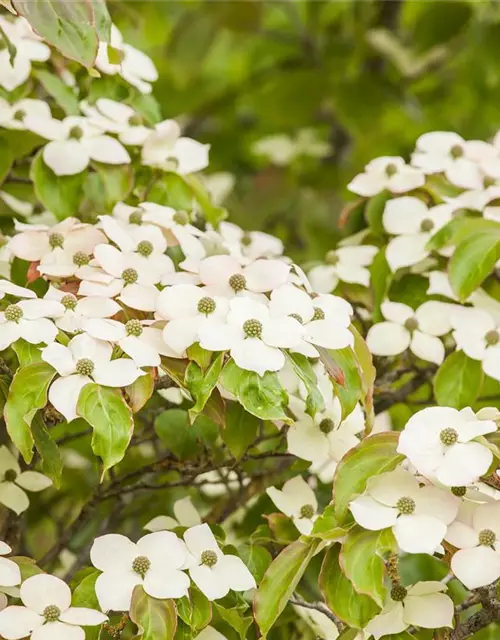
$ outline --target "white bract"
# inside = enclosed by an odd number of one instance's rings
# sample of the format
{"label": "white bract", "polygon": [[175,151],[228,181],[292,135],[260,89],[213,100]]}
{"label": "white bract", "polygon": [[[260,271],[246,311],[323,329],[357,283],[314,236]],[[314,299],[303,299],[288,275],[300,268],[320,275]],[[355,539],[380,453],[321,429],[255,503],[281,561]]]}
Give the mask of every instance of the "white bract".
{"label": "white bract", "polygon": [[406,164],[403,158],[399,157],[384,156],[375,159],[366,165],[364,172],[356,176],[347,186],[350,191],[364,197],[371,197],[384,190],[387,190],[393,193],[405,193],[422,186],[425,182],[425,177],[422,171]]}
{"label": "white bract", "polygon": [[52,481],[44,475],[35,471],[28,470],[22,472],[17,460],[6,446],[0,446],[0,491],[0,502],[13,511],[18,515],[27,509],[29,505],[29,499],[25,492],[40,492],[52,485]]}
{"label": "white bract", "polygon": [[4,350],[14,342],[21,338],[32,344],[49,344],[53,342],[57,334],[57,328],[51,319],[63,314],[64,308],[58,301],[34,298],[10,304],[0,314],[0,351]]}
{"label": "white bract", "polygon": [[497,321],[491,314],[484,310],[475,308],[457,306],[451,317],[451,323],[454,329],[453,336],[457,345],[457,349],[461,349],[468,356],[473,359],[482,361],[482,366],[485,373],[496,380],[500,380],[500,317]]}
{"label": "white bract", "polygon": [[50,300],[55,300],[61,303],[64,310],[61,316],[56,317],[54,321],[57,327],[69,333],[75,333],[83,329],[87,320],[92,319],[99,319],[111,317],[121,311],[120,305],[111,298],[95,297],[77,298],[74,294],[66,292],[60,289],[50,286],[44,298]]}
{"label": "white bract", "polygon": [[444,346],[439,337],[451,332],[450,314],[453,308],[451,305],[437,301],[429,301],[424,303],[415,311],[410,307],[401,303],[386,301],[381,306],[381,312],[386,320],[371,326],[366,338],[367,344],[372,354],[380,356],[394,356],[404,352],[408,348],[419,358],[439,365],[443,362],[445,354]]}
{"label": "white bract", "polygon": [[101,612],[90,608],[71,606],[71,590],[60,578],[45,574],[39,574],[26,579],[22,584],[20,590],[20,597],[24,606],[10,606],[0,612],[0,634],[7,640],[18,640],[28,636],[33,640],[84,640],[85,633],[81,626],[98,626],[107,620],[107,616]]}
{"label": "white bract", "polygon": [[[8,129],[19,130],[25,130],[24,118],[35,115],[47,118],[51,118],[51,113],[49,105],[45,101],[30,98],[26,98],[20,100],[13,104],[9,104],[6,100],[0,98],[0,126]],[[0,55],[0,60],[2,55],[3,51]]]}
{"label": "white bract", "polygon": [[227,595],[229,591],[246,591],[256,587],[255,579],[240,558],[234,555],[225,555],[221,550],[208,524],[201,524],[190,528],[184,534],[184,539],[190,554],[187,565],[192,580],[211,602]]}
{"label": "white bract", "polygon": [[175,502],[173,506],[173,512],[175,517],[161,515],[154,518],[147,523],[144,528],[152,532],[173,529],[179,526],[190,527],[201,524],[201,520],[199,515],[189,496]]}
{"label": "white bract", "polygon": [[454,604],[450,597],[443,593],[446,589],[446,585],[436,581],[428,581],[405,587],[398,585],[392,586],[391,597],[385,605],[380,614],[376,615],[364,629],[368,634],[372,634],[375,640],[388,635],[401,633],[410,626],[433,629],[453,626]]}
{"label": "white bract", "polygon": [[311,533],[315,521],[317,517],[318,504],[314,492],[301,476],[297,476],[284,483],[283,488],[279,490],[274,487],[270,487],[265,490],[278,509],[291,518],[300,533],[307,535]]}
{"label": "white bract", "polygon": [[328,252],[326,256],[326,264],[313,267],[308,273],[308,277],[311,283],[313,290],[318,293],[329,293],[335,289],[339,281],[357,284],[368,287],[370,282],[370,274],[369,267],[378,251],[378,248],[370,245],[362,245],[358,246],[351,246],[341,247],[335,250]]}
{"label": "white bract", "polygon": [[158,531],[144,536],[135,544],[123,535],[109,534],[96,538],[90,551],[90,557],[93,565],[103,573],[97,579],[95,589],[101,608],[106,611],[129,611],[133,590],[137,585],[141,585],[147,594],[156,599],[180,598],[186,595],[190,584],[189,576],[182,570],[187,561],[188,555],[185,544],[174,533],[167,531]]}
{"label": "white bract", "polygon": [[143,124],[143,118],[129,105],[106,98],[99,98],[92,107],[86,102],[82,102],[80,105],[82,111],[87,117],[90,123],[107,132],[117,134],[119,139],[123,144],[132,146],[141,145],[149,134],[151,130]]}
{"label": "white bract", "polygon": [[11,587],[19,585],[21,582],[21,574],[19,566],[13,561],[3,557],[4,556],[12,552],[11,547],[4,542],[0,540],[0,587]]}
{"label": "white bract", "polygon": [[34,32],[27,20],[22,17],[11,20],[1,16],[1,28],[16,50],[14,58],[11,64],[9,49],[5,46],[0,52],[0,86],[7,91],[12,91],[27,81],[31,73],[31,62],[43,62],[48,60],[50,56],[50,49]]}
{"label": "white bract", "polygon": [[453,209],[449,204],[442,204],[429,208],[420,198],[406,196],[389,200],[386,204],[382,219],[383,227],[389,234],[397,236],[390,240],[386,249],[386,259],[392,271],[417,264],[427,257],[430,252],[426,246],[430,239],[435,233],[452,219]]}
{"label": "white bract", "polygon": [[488,447],[475,440],[479,437],[497,431],[497,424],[492,420],[483,420],[477,418],[469,407],[460,411],[447,407],[429,407],[414,414],[406,424],[400,435],[397,452],[404,454],[421,474],[431,480],[436,479],[445,486],[458,487],[471,485],[487,472],[494,457]]}
{"label": "white bract", "polygon": [[112,352],[112,346],[107,342],[95,339],[83,333],[72,338],[67,347],[57,342],[42,350],[42,358],[54,367],[60,376],[51,385],[49,391],[49,400],[68,422],[77,417],[76,409],[81,390],[88,383],[95,382],[100,385],[115,387],[124,387],[132,384],[139,377],[145,373],[137,367],[133,360],[126,358],[111,360]]}
{"label": "white bract", "polygon": [[220,223],[218,231],[222,239],[224,245],[235,258],[243,264],[246,262],[250,263],[260,258],[275,258],[282,255],[284,249],[282,241],[274,236],[260,231],[254,231],[246,232],[236,225],[226,221]]}
{"label": "white bract", "polygon": [[208,157],[210,145],[202,144],[195,140],[181,136],[180,126],[173,120],[166,120],[157,124],[144,141],[142,149],[142,163],[147,166],[154,166],[176,172],[182,175],[194,173],[202,170],[208,166]]}
{"label": "white bract", "polygon": [[427,553],[432,555],[439,547],[447,531],[447,526],[455,519],[461,501],[450,492],[430,485],[421,487],[415,476],[401,468],[370,478],[365,493],[350,503],[350,509],[357,523],[364,528],[377,531],[391,527],[401,550],[408,553]]}

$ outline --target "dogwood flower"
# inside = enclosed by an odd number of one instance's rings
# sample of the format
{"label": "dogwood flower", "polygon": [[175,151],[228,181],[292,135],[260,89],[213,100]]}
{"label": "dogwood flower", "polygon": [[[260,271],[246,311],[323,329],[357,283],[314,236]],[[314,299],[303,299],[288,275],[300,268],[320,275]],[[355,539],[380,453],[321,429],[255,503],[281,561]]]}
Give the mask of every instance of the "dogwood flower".
{"label": "dogwood flower", "polygon": [[10,295],[22,298],[35,298],[37,297],[35,292],[27,288],[16,285],[8,280],[4,279],[0,279],[0,300],[3,299],[6,295]]}
{"label": "dogwood flower", "polygon": [[235,362],[240,368],[256,372],[261,376],[267,371],[278,371],[285,365],[285,357],[280,348],[293,347],[301,342],[302,334],[302,326],[296,319],[289,317],[272,317],[268,307],[261,303],[246,297],[239,297],[231,300],[226,322],[215,321],[201,324],[198,329],[199,341],[201,346],[210,351],[222,351],[229,350]]}
{"label": "dogwood flower", "polygon": [[82,172],[87,168],[91,160],[108,164],[127,164],[131,162],[129,154],[119,141],[103,133],[101,129],[90,123],[87,118],[79,116],[69,116],[60,121],[55,119],[35,116],[27,116],[24,120],[27,129],[51,141],[43,148],[43,159],[45,163],[57,176],[74,175]]}
{"label": "dogwood flower", "polygon": [[22,472],[17,460],[6,446],[0,446],[0,502],[13,511],[18,515],[26,510],[29,505],[29,499],[24,491],[35,492],[40,492],[52,485],[52,481],[44,475],[35,471],[26,470]]}
{"label": "dogwood flower", "polygon": [[401,468],[369,478],[366,491],[350,503],[349,507],[357,523],[364,528],[377,531],[391,527],[401,550],[410,553],[427,553],[432,555],[440,545],[447,531],[447,527],[456,517],[461,500],[449,492],[433,486],[420,486],[415,476]]}
{"label": "dogwood flower", "polygon": [[0,351],[5,349],[21,337],[31,344],[38,344],[42,343],[49,344],[53,342],[57,334],[57,328],[51,319],[63,314],[64,308],[58,301],[34,298],[10,304],[0,313]]}
{"label": "dogwood flower", "polygon": [[278,509],[291,518],[300,533],[307,535],[311,532],[317,516],[318,503],[314,492],[301,476],[296,476],[285,483],[280,491],[274,487],[269,487],[265,490]]}
{"label": "dogwood flower", "polygon": [[275,258],[282,255],[284,249],[282,241],[274,236],[260,231],[254,231],[246,232],[237,225],[229,222],[224,221],[219,224],[219,231],[224,245],[228,250],[241,264],[250,263],[261,258]]}
{"label": "dogwood flower", "polygon": [[488,585],[497,580],[500,576],[500,502],[481,503],[466,502],[461,505],[458,517],[448,528],[446,539],[450,544],[460,549],[454,553],[451,562],[451,567],[456,577],[469,589],[474,589],[478,587]]}
{"label": "dogwood flower", "polygon": [[493,420],[478,419],[469,407],[460,411],[446,407],[430,407],[417,412],[409,419],[399,437],[398,452],[404,454],[421,474],[431,480],[436,479],[445,486],[458,487],[471,485],[487,472],[493,458],[491,451],[475,439],[482,435],[495,432],[498,428]]}
{"label": "dogwood flower", "polygon": [[370,282],[370,273],[368,268],[372,262],[379,249],[370,245],[361,245],[359,246],[350,246],[342,247],[328,252],[325,259],[327,264],[313,267],[308,273],[308,277],[311,283],[313,290],[317,293],[329,293],[335,289],[339,281],[357,284],[368,287]]}
{"label": "dogwood flower", "polygon": [[74,294],[66,292],[60,289],[50,286],[43,299],[54,300],[60,302],[64,310],[61,316],[56,317],[54,321],[57,327],[70,333],[75,333],[83,329],[85,324],[86,320],[96,318],[109,318],[121,311],[120,305],[114,300],[110,298],[96,297],[77,298]]}
{"label": "dogwood flower", "polygon": [[103,573],[96,580],[95,591],[102,610],[129,611],[134,586],[141,585],[147,594],[156,599],[180,598],[186,595],[190,584],[188,575],[181,570],[187,561],[188,555],[185,544],[173,533],[168,531],[159,531],[144,536],[134,543],[124,536],[117,534],[107,534],[95,539],[90,551],[91,563]]}
{"label": "dogwood flower", "polygon": [[454,329],[453,334],[458,349],[463,350],[466,355],[473,359],[482,361],[482,367],[485,373],[496,380],[500,380],[500,318],[496,321],[493,316],[485,310],[468,307],[457,307],[451,316],[451,323]]}
{"label": "dogwood flower", "polygon": [[31,74],[31,61],[43,62],[48,60],[51,53],[50,49],[34,32],[27,20],[23,16],[10,21],[1,15],[1,28],[17,51],[11,64],[9,49],[5,46],[0,52],[0,86],[7,91],[12,91],[27,81]]}
{"label": "dogwood flower", "polygon": [[429,208],[420,198],[406,196],[389,200],[386,204],[382,219],[384,229],[390,234],[396,236],[389,241],[386,250],[386,259],[392,271],[396,271],[401,268],[414,265],[426,258],[430,253],[426,246],[429,240],[435,233],[452,219],[453,209],[450,204],[442,204]]}
{"label": "dogwood flower", "polygon": [[453,626],[454,604],[450,597],[443,593],[446,589],[446,585],[436,581],[425,581],[407,587],[397,584],[393,586],[390,596],[380,614],[376,615],[366,626],[365,630],[368,634],[372,634],[375,640],[388,635],[401,633],[410,626],[414,626],[433,629]]}
{"label": "dogwood flower", "polygon": [[173,529],[179,526],[186,527],[192,527],[201,524],[201,519],[189,496],[175,502],[173,506],[174,517],[161,515],[154,518],[147,523],[144,528],[153,532]]}
{"label": "dogwood flower", "polygon": [[[131,46],[123,41],[123,36],[115,25],[112,25],[110,43],[100,42],[95,63],[96,68],[101,72],[108,75],[119,75],[127,82],[139,90],[142,94],[147,94],[151,93],[152,89],[151,83],[158,79],[158,72],[153,62],[147,55]],[[118,63],[110,62],[109,57],[109,47],[111,46],[122,60]]]}
{"label": "dogwood flower", "polygon": [[357,175],[347,186],[350,191],[364,197],[370,197],[386,189],[393,193],[404,193],[415,189],[421,186],[425,183],[425,177],[422,171],[406,164],[403,158],[399,157],[384,156],[375,159],[366,165],[363,173]]}
{"label": "dogwood flower", "polygon": [[99,98],[92,106],[84,101],[80,103],[81,110],[87,117],[89,122],[104,131],[117,134],[120,141],[126,145],[141,145],[149,134],[151,130],[143,124],[143,118],[129,105],[107,98]]}
{"label": "dogwood flower", "polygon": [[201,231],[189,223],[189,217],[187,213],[182,211],[177,211],[171,207],[165,206],[152,202],[147,201],[140,204],[133,219],[140,216],[141,223],[147,223],[156,225],[163,230],[167,238],[169,245],[179,244],[184,252],[185,244],[191,237],[203,235]]}
{"label": "dogwood flower", "polygon": [[[52,117],[49,105],[45,101],[28,98],[24,98],[12,104],[3,99],[0,99],[0,126],[8,129],[19,130],[26,130],[24,119],[28,116],[35,115],[47,118]],[[2,54],[0,52],[0,59]]]}
{"label": "dogwood flower", "polygon": [[107,616],[99,611],[84,607],[71,607],[71,590],[60,578],[45,574],[39,574],[30,577],[23,582],[20,589],[20,597],[24,606],[10,606],[0,612],[0,634],[7,640],[18,640],[28,636],[33,640],[82,640],[84,633],[82,626],[97,626],[107,621]]}
{"label": "dogwood flower", "polygon": [[155,166],[184,175],[194,173],[202,170],[208,166],[208,157],[210,145],[200,143],[193,139],[181,136],[180,126],[173,120],[166,120],[157,124],[144,141],[142,149],[142,163],[147,166]]}
{"label": "dogwood flower", "polygon": [[366,339],[370,351],[375,355],[393,356],[402,353],[408,348],[418,357],[438,365],[444,360],[445,352],[444,346],[438,336],[442,336],[451,331],[450,315],[453,307],[449,304],[436,301],[428,301],[424,303],[415,311],[410,307],[402,303],[386,301],[381,304],[381,312],[386,320],[372,326],[368,332]]}
{"label": "dogwood flower", "polygon": [[255,579],[241,559],[235,555],[225,555],[221,550],[208,524],[199,524],[188,529],[183,536],[191,557],[188,561],[189,574],[193,581],[209,600],[213,601],[225,597],[229,591],[246,591],[256,587]]}
{"label": "dogwood flower", "polygon": [[11,587],[19,585],[21,582],[21,574],[19,566],[13,561],[3,557],[4,556],[12,552],[11,547],[4,542],[0,540],[0,587]]}
{"label": "dogwood flower", "polygon": [[131,384],[144,373],[131,359],[123,358],[111,360],[112,348],[109,343],[93,338],[83,333],[72,338],[66,347],[56,342],[41,351],[42,359],[54,367],[60,376],[51,385],[49,391],[49,400],[58,411],[65,417],[68,422],[77,417],[76,409],[80,393],[84,386],[93,381],[101,385],[113,387],[124,387]]}

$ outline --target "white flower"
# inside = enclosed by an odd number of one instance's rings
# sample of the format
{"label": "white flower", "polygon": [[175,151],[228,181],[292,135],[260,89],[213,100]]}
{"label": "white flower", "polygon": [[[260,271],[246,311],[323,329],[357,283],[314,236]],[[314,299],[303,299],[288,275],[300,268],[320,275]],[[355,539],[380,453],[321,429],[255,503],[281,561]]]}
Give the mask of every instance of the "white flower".
{"label": "white flower", "polygon": [[327,264],[314,267],[308,272],[308,277],[311,283],[313,290],[318,293],[329,293],[335,289],[339,281],[357,284],[368,287],[370,282],[370,273],[368,268],[372,262],[379,249],[377,247],[369,245],[361,245],[359,246],[351,246],[341,247],[333,251],[329,251],[326,257]]}
{"label": "white flower", "polygon": [[29,299],[8,305],[0,314],[0,351],[5,349],[21,337],[31,344],[38,344],[42,343],[49,344],[53,342],[57,334],[57,328],[51,319],[63,314],[64,308],[59,302],[53,300],[37,299]]}
{"label": "white flower", "polygon": [[274,236],[260,231],[254,231],[246,232],[235,224],[224,221],[219,224],[219,233],[222,239],[223,244],[229,251],[241,264],[250,263],[260,258],[275,258],[282,255],[284,249],[282,241]]}
{"label": "white flower", "polygon": [[96,297],[78,298],[73,294],[54,287],[50,286],[44,298],[50,300],[56,300],[62,304],[64,311],[59,317],[55,318],[55,325],[64,331],[74,333],[83,329],[85,324],[86,320],[96,318],[108,318],[121,311],[121,307],[117,302],[110,298]]}
{"label": "white flower", "polygon": [[374,476],[368,480],[366,492],[350,503],[350,509],[357,523],[365,529],[377,531],[391,527],[401,550],[408,553],[422,553],[433,554],[438,548],[446,534],[447,527],[455,518],[458,512],[460,500],[448,491],[432,486],[420,486],[415,476],[400,467],[393,471]]}
{"label": "white flower", "polygon": [[80,393],[84,386],[93,381],[100,385],[114,387],[124,387],[130,385],[139,377],[144,374],[131,359],[122,358],[111,360],[112,348],[109,343],[95,339],[83,333],[72,338],[67,347],[56,342],[42,350],[42,358],[57,370],[60,377],[53,382],[49,390],[49,400],[58,411],[65,417],[68,422],[77,417],[76,409]]}
{"label": "white flower", "polygon": [[261,303],[246,297],[239,297],[231,300],[226,323],[215,321],[200,325],[198,329],[201,346],[210,351],[222,351],[229,350],[235,362],[240,368],[256,372],[261,376],[267,371],[278,371],[285,365],[285,357],[280,348],[293,347],[301,342],[302,334],[302,326],[298,321],[290,317],[272,318],[268,307]]}
{"label": "white flower", "polygon": [[200,143],[193,139],[181,136],[180,126],[173,120],[166,120],[157,124],[145,140],[142,149],[142,164],[149,166],[156,166],[182,175],[194,173],[200,171],[208,166],[208,157],[210,145]]}
{"label": "white flower", "polygon": [[95,63],[98,70],[105,74],[112,75],[119,74],[122,78],[135,87],[143,94],[147,94],[151,93],[152,89],[151,83],[158,79],[158,73],[153,62],[146,54],[123,42],[123,38],[120,32],[116,26],[112,24],[111,31],[110,45],[115,49],[118,50],[118,54],[121,58],[121,62],[117,64],[109,62],[108,43],[100,42],[97,57]]}
{"label": "white flower", "polygon": [[317,132],[313,129],[307,128],[299,130],[293,138],[285,134],[277,134],[265,137],[255,142],[252,146],[253,153],[267,157],[272,163],[278,166],[285,166],[302,156],[309,156],[315,158],[322,158],[330,154],[331,148],[331,144],[319,139]]}
{"label": "white flower", "polygon": [[406,588],[400,585],[395,585],[391,592],[391,597],[385,605],[381,612],[372,619],[365,628],[366,632],[373,635],[375,640],[388,635],[401,633],[410,626],[433,629],[453,626],[454,604],[450,597],[443,593],[446,589],[446,585],[436,581],[425,581]]}
{"label": "white flower", "polygon": [[491,451],[475,439],[482,435],[495,432],[498,428],[493,420],[479,420],[469,408],[460,411],[446,407],[428,407],[414,414],[407,423],[399,438],[398,452],[404,454],[421,474],[431,480],[436,479],[445,486],[467,486],[474,483],[488,470],[493,458]]}
{"label": "white flower", "polygon": [[192,527],[201,524],[201,519],[189,496],[176,501],[173,506],[173,510],[175,518],[168,516],[158,516],[149,521],[144,528],[153,532],[173,529],[179,526],[186,527]]}
{"label": "white flower", "polygon": [[126,104],[107,98],[99,98],[93,106],[84,101],[80,105],[82,111],[87,117],[89,122],[104,131],[117,134],[120,141],[126,145],[141,145],[149,134],[151,130],[143,124],[143,118],[133,108]]}
{"label": "white flower", "polygon": [[272,486],[265,490],[278,509],[291,518],[300,533],[307,535],[311,533],[314,522],[317,518],[318,503],[314,492],[301,476],[296,476],[284,483],[281,491]]}
{"label": "white flower", "polygon": [[411,159],[412,164],[420,168],[427,174],[444,173],[445,177],[454,185],[466,189],[473,189],[480,188],[483,183],[483,176],[478,163],[493,160],[498,156],[498,151],[491,145],[480,140],[466,141],[455,132],[430,132],[419,137],[416,144],[416,150]]}
{"label": "white flower", "polygon": [[418,357],[438,365],[444,361],[445,351],[442,341],[436,336],[446,335],[451,330],[450,315],[453,307],[449,304],[437,301],[429,301],[424,303],[415,311],[405,304],[388,301],[381,304],[381,311],[386,320],[372,326],[368,332],[366,339],[368,347],[374,355],[383,356],[393,356],[402,353],[408,348]]}
{"label": "white flower", "polygon": [[[35,115],[46,118],[52,117],[49,105],[45,101],[36,99],[24,98],[13,104],[9,104],[6,100],[0,98],[0,126],[10,129],[17,130],[25,130],[24,118]],[[0,52],[0,60],[2,54]]]}
{"label": "white flower", "polygon": [[457,520],[449,526],[446,539],[450,544],[459,549],[453,556],[451,562],[451,568],[456,577],[469,589],[473,589],[493,583],[500,577],[500,502],[481,504],[470,502],[464,502],[461,508]]}
{"label": "white flower", "polygon": [[26,116],[24,120],[26,128],[49,140],[43,150],[43,158],[46,165],[58,176],[74,175],[80,173],[86,169],[91,160],[107,164],[128,164],[131,160],[127,151],[118,140],[103,134],[102,130],[89,122],[87,118],[76,116],[69,116],[60,121],[55,119],[35,116]]}
{"label": "white flower", "polygon": [[29,505],[29,499],[24,491],[35,492],[39,492],[44,490],[52,485],[52,481],[43,474],[33,471],[21,471],[20,467],[16,459],[6,446],[0,446],[0,502],[13,511],[18,515],[26,510]]}
{"label": "white flower", "polygon": [[9,545],[2,541],[0,541],[0,587],[11,587],[19,585],[21,582],[21,575],[19,566],[14,562],[6,558],[2,557],[12,552],[12,550]]}
{"label": "white flower", "polygon": [[430,253],[426,247],[429,240],[435,233],[452,219],[453,210],[451,205],[443,204],[428,208],[423,201],[414,197],[404,196],[387,202],[384,211],[382,220],[384,228],[389,234],[397,236],[389,241],[386,251],[386,258],[391,270],[395,271],[400,268],[414,265],[426,258]]}
{"label": "white flower", "polygon": [[102,612],[88,608],[71,606],[71,590],[60,578],[45,574],[38,574],[27,579],[21,584],[20,595],[23,606],[10,606],[0,612],[0,634],[7,640],[17,640],[29,636],[34,640],[82,640],[84,636],[83,626],[94,626],[102,624],[108,619]]}
{"label": "white flower", "polygon": [[3,299],[6,295],[10,295],[23,298],[35,298],[37,297],[35,292],[27,288],[16,285],[8,280],[4,279],[0,279],[0,300]]}
{"label": "white flower", "polygon": [[403,158],[399,157],[384,156],[372,160],[365,168],[364,173],[359,174],[346,186],[349,190],[361,196],[370,197],[386,189],[393,193],[404,193],[415,189],[421,186],[425,183],[425,177],[423,172],[406,164]]}
{"label": "white flower", "polygon": [[222,598],[231,590],[236,591],[245,591],[255,588],[256,584],[252,575],[241,559],[234,555],[223,555],[212,532],[207,524],[201,524],[190,528],[184,534],[184,540],[192,557],[189,561],[189,572],[192,580],[210,601]]}
{"label": "white flower", "polygon": [[190,584],[189,577],[181,570],[189,557],[185,545],[173,532],[161,531],[145,535],[135,544],[125,536],[117,534],[108,534],[95,539],[90,552],[91,563],[103,572],[96,581],[95,590],[102,610],[129,611],[132,593],[136,585],[141,585],[147,594],[156,599],[180,598],[186,595]]}
{"label": "white flower", "polygon": [[37,61],[44,62],[50,58],[50,49],[34,32],[26,19],[21,17],[14,20],[7,19],[1,16],[1,28],[17,50],[12,65],[10,61],[10,54],[6,46],[0,52],[0,85],[7,91],[12,91],[28,80],[31,72],[31,61]]}
{"label": "white flower", "polygon": [[485,310],[458,306],[451,316],[451,323],[454,329],[453,336],[457,344],[457,349],[463,350],[466,355],[473,359],[482,361],[482,366],[485,373],[496,380],[500,380],[500,322],[496,320]]}
{"label": "white flower", "polygon": [[229,310],[229,303],[226,298],[208,295],[204,289],[190,284],[181,284],[166,288],[159,294],[157,302],[157,314],[168,321],[163,330],[163,338],[166,344],[174,350],[177,354],[182,355],[188,347],[200,340],[200,333],[206,324],[205,331],[210,332],[210,327],[214,322],[223,323]]}

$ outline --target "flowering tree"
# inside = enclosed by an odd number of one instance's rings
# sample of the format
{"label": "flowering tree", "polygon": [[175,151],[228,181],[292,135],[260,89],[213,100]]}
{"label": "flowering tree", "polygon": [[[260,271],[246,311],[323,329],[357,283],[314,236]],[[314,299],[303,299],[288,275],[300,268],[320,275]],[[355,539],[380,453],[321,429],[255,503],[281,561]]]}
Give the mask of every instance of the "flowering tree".
{"label": "flowering tree", "polygon": [[154,639],[315,638],[418,640],[469,638],[482,629],[495,635],[500,616],[499,490],[500,307],[496,266],[500,256],[500,142],[467,141],[451,132],[421,135],[408,164],[402,157],[377,157],[348,186],[354,197],[341,218],[354,231],[327,254],[326,262],[298,266],[284,255],[281,240],[260,231],[245,232],[227,220],[203,172],[209,165],[209,147],[183,135],[177,121],[161,119],[151,88],[158,76],[151,60],[125,42],[97,0],[85,6],[91,18],[73,14],[84,6],[55,3],[63,29],[54,31],[38,5],[15,1],[10,7],[22,16],[0,16],[1,33],[10,56],[0,73],[3,96],[0,108],[2,230],[0,297],[0,401],[5,425],[0,450],[0,555],[0,620],[0,637],[10,640]]}

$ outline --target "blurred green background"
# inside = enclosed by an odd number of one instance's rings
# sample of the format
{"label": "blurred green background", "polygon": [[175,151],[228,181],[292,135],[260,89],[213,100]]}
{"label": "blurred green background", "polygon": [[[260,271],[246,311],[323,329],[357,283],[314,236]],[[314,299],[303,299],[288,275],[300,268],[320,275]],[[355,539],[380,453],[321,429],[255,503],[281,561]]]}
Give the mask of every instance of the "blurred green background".
{"label": "blurred green background", "polygon": [[234,187],[225,201],[233,220],[245,228],[256,228],[279,235],[287,244],[287,252],[299,260],[321,259],[339,235],[338,214],[349,195],[344,186],[373,156],[410,153],[419,134],[431,130],[456,130],[465,137],[491,137],[500,127],[500,6],[495,2],[396,0],[246,2],[242,1],[160,1],[108,2],[112,16],[127,41],[151,55],[161,75],[154,89],[164,117],[181,117],[187,134],[212,145],[210,172],[228,172],[234,176]]}

